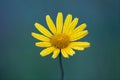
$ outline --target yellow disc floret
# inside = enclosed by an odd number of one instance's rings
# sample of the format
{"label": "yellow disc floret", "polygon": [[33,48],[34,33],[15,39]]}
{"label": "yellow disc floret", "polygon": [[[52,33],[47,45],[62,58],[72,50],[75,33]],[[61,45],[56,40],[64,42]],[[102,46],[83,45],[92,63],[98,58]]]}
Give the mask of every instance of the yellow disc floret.
{"label": "yellow disc floret", "polygon": [[69,37],[67,35],[63,34],[58,34],[54,35],[51,39],[51,44],[55,47],[60,49],[65,48],[68,46],[69,42]]}

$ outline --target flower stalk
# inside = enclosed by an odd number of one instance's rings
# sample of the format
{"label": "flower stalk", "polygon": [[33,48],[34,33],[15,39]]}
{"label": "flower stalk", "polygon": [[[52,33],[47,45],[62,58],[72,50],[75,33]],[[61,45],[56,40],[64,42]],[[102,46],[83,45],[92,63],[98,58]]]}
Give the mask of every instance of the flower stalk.
{"label": "flower stalk", "polygon": [[64,80],[64,71],[63,67],[62,58],[61,52],[60,51],[59,60],[61,73],[61,80]]}

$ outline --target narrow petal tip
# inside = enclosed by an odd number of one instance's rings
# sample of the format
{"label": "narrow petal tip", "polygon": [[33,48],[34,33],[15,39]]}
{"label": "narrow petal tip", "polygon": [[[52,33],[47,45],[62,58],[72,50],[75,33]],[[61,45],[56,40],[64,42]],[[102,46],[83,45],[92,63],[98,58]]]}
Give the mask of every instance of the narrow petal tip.
{"label": "narrow petal tip", "polygon": [[75,20],[76,22],[80,19],[76,17]]}
{"label": "narrow petal tip", "polygon": [[46,18],[49,18],[51,16],[47,15],[46,14]]}
{"label": "narrow petal tip", "polygon": [[34,32],[31,32],[32,37],[34,34]]}
{"label": "narrow petal tip", "polygon": [[40,53],[40,55],[43,57],[47,55],[45,55]]}
{"label": "narrow petal tip", "polygon": [[85,23],[81,24],[86,27],[87,27],[87,24]]}
{"label": "narrow petal tip", "polygon": [[35,22],[34,26],[35,24],[35,26],[40,24],[36,22]]}
{"label": "narrow petal tip", "polygon": [[88,46],[89,48],[91,44],[88,42]]}
{"label": "narrow petal tip", "polygon": [[38,43],[35,43],[35,46],[38,46]]}
{"label": "narrow petal tip", "polygon": [[58,14],[62,14],[62,12],[58,12]]}

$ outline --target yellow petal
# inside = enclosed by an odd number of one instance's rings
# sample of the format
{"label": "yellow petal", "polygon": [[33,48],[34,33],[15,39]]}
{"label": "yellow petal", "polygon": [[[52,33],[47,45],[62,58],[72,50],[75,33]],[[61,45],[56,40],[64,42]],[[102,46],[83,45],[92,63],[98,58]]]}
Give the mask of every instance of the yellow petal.
{"label": "yellow petal", "polygon": [[64,50],[66,49],[61,49],[61,52],[64,58],[69,58],[69,57],[66,51]]}
{"label": "yellow petal", "polygon": [[37,39],[43,41],[50,41],[50,39],[42,35],[32,32],[32,36]]}
{"label": "yellow petal", "polygon": [[50,47],[51,45],[51,43],[49,42],[36,42],[36,44],[35,45],[39,47]]}
{"label": "yellow petal", "polygon": [[56,23],[57,33],[61,33],[63,25],[63,16],[61,12],[59,12],[57,16]]}
{"label": "yellow petal", "polygon": [[47,48],[41,51],[40,54],[42,56],[46,56],[53,52],[55,48],[54,47],[50,47],[48,48]]}
{"label": "yellow petal", "polygon": [[63,33],[66,33],[66,30],[68,30],[68,28],[71,23],[72,19],[72,15],[70,14],[68,14],[65,20],[63,29]]}
{"label": "yellow petal", "polygon": [[84,51],[83,50],[85,49],[82,47],[78,47],[72,46],[74,47],[70,47],[76,50]]}
{"label": "yellow petal", "polygon": [[65,49],[65,50],[67,53],[68,54],[71,56],[73,56],[75,53],[75,51],[72,51],[74,50],[69,47],[68,47],[66,48]]}
{"label": "yellow petal", "polygon": [[45,28],[43,28],[45,27],[38,23],[35,23],[35,27],[43,34],[46,36],[51,38],[52,34]]}
{"label": "yellow petal", "polygon": [[88,31],[86,30],[81,32],[80,32],[72,34],[71,33],[70,40],[71,41],[73,41],[78,40],[84,37],[88,34]]}
{"label": "yellow petal", "polygon": [[69,26],[69,29],[66,31],[69,36],[73,31],[78,22],[78,18],[75,18]]}
{"label": "yellow petal", "polygon": [[71,41],[70,46],[75,47],[80,47],[85,48],[90,47],[90,43],[88,42],[72,42]]}
{"label": "yellow petal", "polygon": [[53,53],[52,58],[54,59],[59,55],[60,51],[61,50],[56,48]]}
{"label": "yellow petal", "polygon": [[48,14],[46,17],[46,21],[49,28],[54,35],[56,33],[56,29],[54,24],[50,16]]}
{"label": "yellow petal", "polygon": [[75,34],[73,33],[77,33],[83,31],[86,27],[87,25],[84,23],[78,26],[78,27],[74,29],[72,33]]}

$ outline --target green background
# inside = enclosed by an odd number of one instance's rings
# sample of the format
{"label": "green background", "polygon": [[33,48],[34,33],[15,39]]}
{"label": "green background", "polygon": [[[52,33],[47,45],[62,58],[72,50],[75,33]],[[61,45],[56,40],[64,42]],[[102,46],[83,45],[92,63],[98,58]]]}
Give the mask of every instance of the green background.
{"label": "green background", "polygon": [[59,11],[63,12],[64,18],[68,13],[72,13],[73,17],[78,17],[79,19],[79,24],[83,23],[87,23],[87,28],[89,31],[89,35],[83,39],[81,40],[83,41],[87,41],[91,43],[91,47],[82,52],[76,50],[76,54],[68,59],[63,59],[63,63],[65,72],[65,80],[120,80],[120,25],[120,0],[0,0],[0,80],[60,80],[60,76],[59,59],[54,59],[56,60],[51,59],[51,55],[50,55],[46,57],[42,57],[38,54],[42,49],[34,46],[34,42],[38,41],[31,37],[31,31],[38,32],[35,28],[34,25],[35,22],[39,22],[45,26],[47,26],[45,22],[45,17],[48,13],[52,18],[55,21],[56,16]]}

